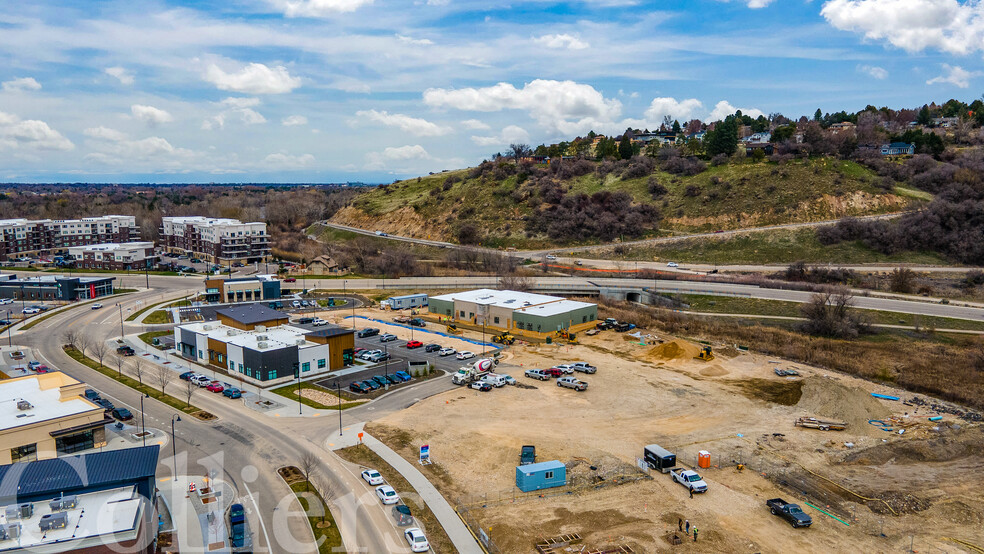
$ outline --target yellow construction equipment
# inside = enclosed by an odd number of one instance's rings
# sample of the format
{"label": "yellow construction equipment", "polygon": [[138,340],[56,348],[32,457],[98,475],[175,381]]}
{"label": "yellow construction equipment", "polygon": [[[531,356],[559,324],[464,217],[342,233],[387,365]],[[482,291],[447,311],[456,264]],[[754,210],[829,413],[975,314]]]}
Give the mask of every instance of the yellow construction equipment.
{"label": "yellow construction equipment", "polygon": [[695,358],[695,359],[699,359],[705,361],[710,361],[714,359],[714,355],[713,355],[711,346],[704,346]]}
{"label": "yellow construction equipment", "polygon": [[462,331],[458,329],[455,323],[448,323],[446,329],[449,334],[453,334],[455,335],[462,334]]}
{"label": "yellow construction equipment", "polygon": [[515,341],[515,337],[512,335],[504,332],[504,333],[492,337],[492,342],[501,344],[506,345],[512,345]]}
{"label": "yellow construction equipment", "polygon": [[557,332],[557,337],[568,342],[572,344],[577,344],[577,339],[575,333],[571,333],[568,329],[562,329]]}

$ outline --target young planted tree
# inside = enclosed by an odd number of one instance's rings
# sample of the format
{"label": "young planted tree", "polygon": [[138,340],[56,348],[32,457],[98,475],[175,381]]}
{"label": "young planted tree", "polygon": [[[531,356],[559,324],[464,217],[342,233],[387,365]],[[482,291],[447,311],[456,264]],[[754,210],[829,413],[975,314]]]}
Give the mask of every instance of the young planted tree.
{"label": "young planted tree", "polygon": [[160,388],[162,394],[165,394],[165,388],[171,381],[173,377],[173,372],[165,366],[157,366],[155,372],[156,381]]}
{"label": "young planted tree", "polygon": [[122,377],[122,368],[124,364],[125,360],[124,356],[118,353],[113,353],[111,357],[112,361],[118,370],[118,376]]}
{"label": "young planted tree", "polygon": [[105,357],[109,352],[109,348],[105,342],[97,341],[92,345],[91,350],[92,354],[94,355],[98,362],[100,367],[103,367],[103,361]]}
{"label": "young planted tree", "polygon": [[186,403],[188,407],[191,407],[191,401],[193,396],[197,391],[199,387],[194,383],[189,380],[186,383],[186,387],[184,391]]}
{"label": "young planted tree", "polygon": [[134,375],[142,385],[142,378],[145,372],[145,369],[142,363],[142,359],[138,356],[135,356],[134,363]]}
{"label": "young planted tree", "polygon": [[63,333],[63,340],[66,345],[70,346],[74,349],[78,349],[77,345],[78,339],[78,333],[73,330],[68,330]]}
{"label": "young planted tree", "polygon": [[317,467],[319,460],[317,456],[310,452],[304,452],[301,457],[298,463],[298,468],[302,473],[305,479],[305,490],[309,492],[311,484],[311,477]]}
{"label": "young planted tree", "polygon": [[331,478],[321,476],[315,478],[313,483],[317,491],[323,499],[325,506],[321,516],[321,523],[324,524],[326,518],[329,513],[329,506],[333,503],[337,496],[337,489],[334,482]]}

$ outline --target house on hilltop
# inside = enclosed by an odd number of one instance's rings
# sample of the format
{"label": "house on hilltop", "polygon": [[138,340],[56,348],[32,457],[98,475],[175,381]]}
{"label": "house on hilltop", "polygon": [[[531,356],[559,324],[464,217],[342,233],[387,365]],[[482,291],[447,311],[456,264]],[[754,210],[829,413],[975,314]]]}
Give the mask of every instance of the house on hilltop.
{"label": "house on hilltop", "polygon": [[895,142],[888,144],[883,144],[881,147],[881,156],[887,156],[914,155],[915,151],[915,145],[909,143]]}

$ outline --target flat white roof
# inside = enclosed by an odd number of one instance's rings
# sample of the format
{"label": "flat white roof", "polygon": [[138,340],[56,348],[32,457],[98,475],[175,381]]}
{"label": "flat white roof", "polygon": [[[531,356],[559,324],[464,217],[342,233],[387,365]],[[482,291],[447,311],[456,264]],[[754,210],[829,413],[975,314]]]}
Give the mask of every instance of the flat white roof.
{"label": "flat white roof", "polygon": [[507,290],[477,289],[478,290],[467,291],[432,297],[433,300],[455,301],[455,300],[515,309],[519,309],[529,305],[534,305],[563,300],[562,296],[558,297],[524,292]]}
{"label": "flat white roof", "polygon": [[[60,386],[71,383],[56,381],[62,377],[53,375],[56,379],[46,378],[43,374],[0,381],[0,430],[7,430],[22,426],[103,409],[79,395],[62,401]],[[17,405],[21,399],[31,404],[32,408],[25,410],[20,410]],[[42,379],[50,381],[53,386],[43,391],[40,384]]]}
{"label": "flat white roof", "polygon": [[122,249],[142,249],[151,248],[154,246],[154,242],[145,241],[143,242],[117,243],[103,243],[99,244],[74,246],[68,249],[72,250],[112,251]]}
{"label": "flat white roof", "polygon": [[[179,327],[200,334],[204,334],[217,341],[259,351],[269,351],[294,346],[301,348],[318,345],[307,340],[305,336],[309,331],[301,328],[285,325],[268,328],[263,331],[247,331],[228,326],[215,322],[200,322]],[[263,348],[258,347],[260,342],[266,343],[267,347]],[[298,344],[298,339],[304,339],[304,344]],[[261,340],[261,336],[266,338]]]}
{"label": "flat white roof", "polygon": [[65,511],[68,515],[65,528],[41,531],[39,524],[42,517],[53,513],[48,501],[33,502],[34,513],[29,519],[15,519],[7,520],[5,511],[0,512],[0,522],[16,524],[20,524],[20,538],[0,542],[0,550],[4,550],[46,545],[137,530],[143,501],[133,486],[80,494],[76,496],[76,507]]}
{"label": "flat white roof", "polygon": [[574,310],[596,306],[595,304],[569,300],[565,300],[532,306],[519,309],[517,311],[527,314],[536,316],[547,317],[570,312]]}

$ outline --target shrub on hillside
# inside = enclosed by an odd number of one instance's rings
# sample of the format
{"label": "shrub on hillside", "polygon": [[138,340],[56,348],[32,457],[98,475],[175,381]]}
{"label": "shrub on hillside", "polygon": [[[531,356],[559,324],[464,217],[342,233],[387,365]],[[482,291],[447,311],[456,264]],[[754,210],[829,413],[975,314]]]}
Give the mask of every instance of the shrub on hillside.
{"label": "shrub on hillside", "polygon": [[543,233],[555,240],[581,240],[594,239],[609,241],[619,236],[636,237],[650,230],[657,228],[660,217],[658,209],[654,206],[647,204],[639,204],[633,205],[631,196],[623,192],[612,192],[602,190],[590,196],[583,194],[565,195],[560,202],[545,209],[535,209],[527,219],[527,233]]}

